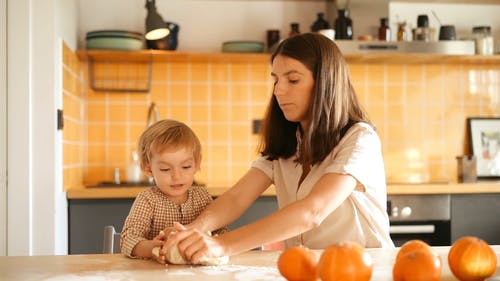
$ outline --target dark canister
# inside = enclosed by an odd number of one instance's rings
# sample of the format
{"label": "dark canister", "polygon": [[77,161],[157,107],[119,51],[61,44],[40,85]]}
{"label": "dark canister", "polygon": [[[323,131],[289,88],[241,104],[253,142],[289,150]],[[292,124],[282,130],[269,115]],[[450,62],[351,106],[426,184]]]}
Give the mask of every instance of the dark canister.
{"label": "dark canister", "polygon": [[335,39],[352,40],[353,36],[353,25],[352,21],[349,16],[349,10],[347,9],[339,9],[338,12],[338,16],[335,21]]}
{"label": "dark canister", "polygon": [[443,25],[440,27],[439,34],[439,40],[456,40],[456,34],[454,25]]}
{"label": "dark canister", "polygon": [[272,52],[277,46],[280,40],[280,30],[276,29],[269,29],[271,30],[267,30],[267,50],[270,52]]}

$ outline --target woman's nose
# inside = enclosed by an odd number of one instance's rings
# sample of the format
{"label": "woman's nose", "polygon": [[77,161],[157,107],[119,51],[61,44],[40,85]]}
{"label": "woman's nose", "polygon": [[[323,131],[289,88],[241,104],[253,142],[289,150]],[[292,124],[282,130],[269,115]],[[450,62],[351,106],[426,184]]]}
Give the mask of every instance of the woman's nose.
{"label": "woman's nose", "polygon": [[274,95],[281,95],[287,92],[285,90],[283,86],[283,85],[277,82],[275,85],[274,90]]}

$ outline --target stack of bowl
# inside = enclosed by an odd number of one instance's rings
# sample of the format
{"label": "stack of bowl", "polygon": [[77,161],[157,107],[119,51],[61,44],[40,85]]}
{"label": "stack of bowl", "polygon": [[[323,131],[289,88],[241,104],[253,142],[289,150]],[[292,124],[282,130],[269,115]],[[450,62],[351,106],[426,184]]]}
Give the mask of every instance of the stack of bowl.
{"label": "stack of bowl", "polygon": [[86,49],[101,49],[124,50],[138,50],[143,48],[143,34],[136,32],[127,31],[119,30],[99,30],[95,31],[87,32],[86,37]]}

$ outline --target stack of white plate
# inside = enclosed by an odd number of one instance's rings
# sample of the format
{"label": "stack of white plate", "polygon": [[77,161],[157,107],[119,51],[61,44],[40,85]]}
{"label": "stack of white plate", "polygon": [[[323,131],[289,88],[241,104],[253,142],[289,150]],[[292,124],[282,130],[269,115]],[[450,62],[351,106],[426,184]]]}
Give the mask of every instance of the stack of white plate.
{"label": "stack of white plate", "polygon": [[138,32],[125,31],[121,30],[99,30],[95,31],[87,32],[86,37],[86,49],[101,49],[124,50],[138,50],[143,48],[143,34]]}

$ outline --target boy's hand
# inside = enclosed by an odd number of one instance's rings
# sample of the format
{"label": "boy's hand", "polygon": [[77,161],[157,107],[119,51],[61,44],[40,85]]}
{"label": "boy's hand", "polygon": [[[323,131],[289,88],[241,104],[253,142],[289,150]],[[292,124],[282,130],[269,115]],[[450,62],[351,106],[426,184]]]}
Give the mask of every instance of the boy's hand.
{"label": "boy's hand", "polygon": [[153,248],[152,251],[152,256],[157,262],[161,264],[165,264],[166,260],[165,255],[160,252],[161,247],[164,245],[166,238],[165,232],[164,231],[160,231],[160,232],[157,236],[153,238],[152,243]]}

